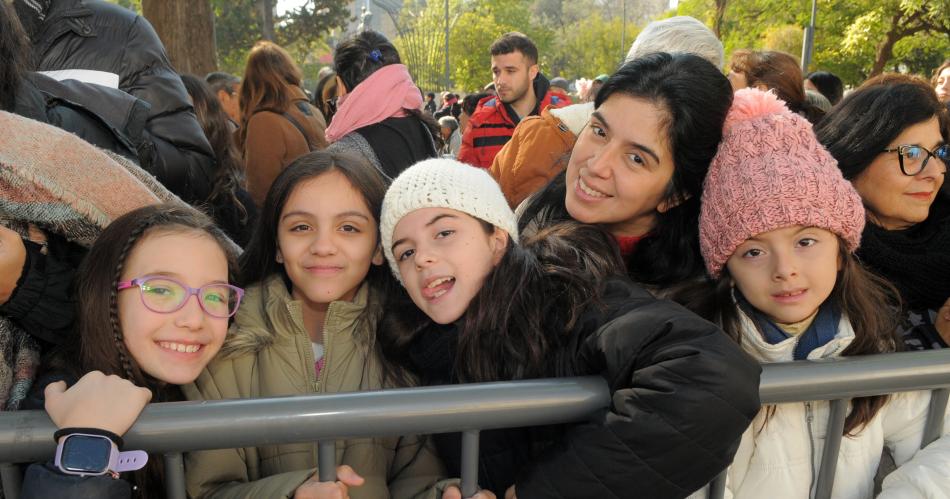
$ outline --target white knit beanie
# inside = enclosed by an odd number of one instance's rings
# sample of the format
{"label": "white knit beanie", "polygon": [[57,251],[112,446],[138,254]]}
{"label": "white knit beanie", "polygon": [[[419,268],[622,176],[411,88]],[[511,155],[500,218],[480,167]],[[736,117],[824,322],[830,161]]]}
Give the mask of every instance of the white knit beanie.
{"label": "white knit beanie", "polygon": [[459,211],[491,224],[506,231],[514,242],[518,241],[517,221],[499,186],[486,170],[468,165],[451,159],[427,159],[404,170],[393,182],[386,193],[383,203],[380,229],[384,253],[396,278],[402,282],[392,249],[393,233],[397,224],[406,215],[421,208],[447,208]]}

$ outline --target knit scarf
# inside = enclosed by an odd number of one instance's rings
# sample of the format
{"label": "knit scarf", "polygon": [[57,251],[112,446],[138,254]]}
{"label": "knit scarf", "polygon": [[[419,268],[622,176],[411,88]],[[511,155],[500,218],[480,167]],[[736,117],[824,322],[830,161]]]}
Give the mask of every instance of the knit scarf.
{"label": "knit scarf", "polygon": [[[794,349],[793,360],[805,360],[812,351],[827,344],[837,335],[841,314],[827,299],[820,307],[816,317],[806,330],[798,335],[798,340]],[[762,333],[765,340],[770,344],[777,344],[794,337],[783,330],[769,318],[754,308],[741,294],[737,292],[737,298],[741,307],[754,321]]]}
{"label": "knit scarf", "polygon": [[[135,208],[160,202],[181,202],[159,184],[154,178],[129,161],[97,149],[70,133],[14,114],[0,112],[0,152],[0,219],[15,229],[30,225],[88,247],[103,228],[115,218]],[[0,410],[12,410],[18,407],[29,390],[39,365],[40,345],[30,334],[4,315],[0,315]]]}
{"label": "knit scarf", "polygon": [[338,110],[326,132],[326,138],[331,143],[360,128],[380,122],[388,118],[407,116],[406,109],[420,109],[423,101],[420,91],[413,82],[406,66],[401,64],[391,64],[379,69],[345,95],[338,98]]}
{"label": "knit scarf", "polygon": [[874,272],[890,281],[897,287],[907,310],[935,310],[940,308],[950,296],[950,201],[939,197],[933,205],[927,220],[905,230],[886,230],[870,222],[866,224],[860,247],[857,254],[863,263]]}

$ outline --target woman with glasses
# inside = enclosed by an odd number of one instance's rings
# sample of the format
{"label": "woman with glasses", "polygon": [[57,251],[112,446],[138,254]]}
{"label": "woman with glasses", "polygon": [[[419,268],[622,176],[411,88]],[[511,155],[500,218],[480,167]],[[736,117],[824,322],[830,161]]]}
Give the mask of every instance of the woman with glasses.
{"label": "woman with glasses", "polygon": [[137,498],[165,498],[162,458],[139,451],[121,452],[121,436],[131,427],[147,403],[184,400],[179,386],[194,381],[223,345],[230,318],[236,313],[244,291],[229,284],[235,256],[234,246],[207,216],[189,207],[167,204],[146,206],[117,218],[102,232],[78,270],[76,291],[79,302],[76,333],[44,362],[45,368],[24,408],[45,409],[59,429],[54,436],[58,443],[56,458],[48,463],[30,465],[24,481],[23,498],[73,497],[129,497],[133,489]]}
{"label": "woman with glasses", "polygon": [[947,144],[950,121],[947,110],[939,101],[932,87],[923,80],[903,75],[885,74],[869,80],[841,101],[815,129],[820,141],[836,159],[845,178],[851,181],[865,204],[868,222],[863,232],[858,256],[869,269],[892,282],[899,290],[904,308],[900,327],[906,347],[916,350],[946,348],[950,342],[950,203],[943,186],[950,156],[950,148]]}

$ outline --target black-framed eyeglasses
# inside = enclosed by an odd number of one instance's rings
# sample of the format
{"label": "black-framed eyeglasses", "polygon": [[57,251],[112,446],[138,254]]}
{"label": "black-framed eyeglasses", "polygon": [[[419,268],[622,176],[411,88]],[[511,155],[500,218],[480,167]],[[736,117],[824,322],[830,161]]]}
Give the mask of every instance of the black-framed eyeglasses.
{"label": "black-framed eyeglasses", "polygon": [[915,176],[925,169],[930,158],[934,157],[943,162],[944,166],[944,173],[946,173],[947,166],[950,161],[950,144],[944,144],[931,151],[924,147],[919,145],[901,145],[894,148],[886,149],[882,152],[897,152],[898,154],[900,167],[903,174],[909,176]]}

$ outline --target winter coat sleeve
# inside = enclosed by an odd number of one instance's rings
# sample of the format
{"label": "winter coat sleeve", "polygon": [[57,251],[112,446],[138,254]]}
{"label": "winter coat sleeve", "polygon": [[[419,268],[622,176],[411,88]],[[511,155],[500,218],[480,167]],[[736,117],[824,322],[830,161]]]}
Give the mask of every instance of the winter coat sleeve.
{"label": "winter coat sleeve", "polygon": [[945,415],[941,437],[923,449],[919,450],[930,399],[928,392],[909,392],[893,395],[885,408],[884,421],[885,443],[892,452],[895,462],[900,467],[885,478],[879,498],[911,498],[950,497],[950,434],[950,408]]}
{"label": "winter coat sleeve", "polygon": [[592,373],[600,373],[607,380],[612,393],[611,407],[592,421],[570,427],[559,443],[526,468],[517,482],[517,496],[529,498],[626,498],[635,490],[638,498],[684,498],[710,481],[731,462],[741,436],[759,409],[758,386],[761,368],[719,329],[671,302],[635,296],[641,303],[587,337],[581,349],[579,364],[590,366]]}
{"label": "winter coat sleeve", "polygon": [[61,473],[52,463],[42,464],[37,463],[29,466],[25,475],[20,497],[24,499],[46,499],[56,497],[75,499],[126,499],[131,497],[131,485],[123,479],[114,479],[110,476],[83,477]]}
{"label": "winter coat sleeve", "polygon": [[473,143],[474,137],[473,128],[470,121],[469,122],[462,136],[462,142],[457,155],[457,160],[464,163],[475,166],[480,166],[479,159],[476,153]]}
{"label": "winter coat sleeve", "polygon": [[492,161],[490,172],[499,184],[509,204],[513,209],[533,193],[540,189],[552,178],[565,168],[575,140],[573,133],[565,127],[560,128],[558,119],[545,112],[542,116],[525,118],[515,129],[511,139],[501,149]]}
{"label": "winter coat sleeve", "polygon": [[129,26],[122,62],[120,88],[148,103],[151,107],[144,133],[154,147],[147,159],[142,161],[144,168],[155,176],[170,190],[191,203],[205,201],[212,190],[214,160],[211,148],[197,120],[183,84],[168,60],[161,42],[151,25],[142,16],[137,16]]}

